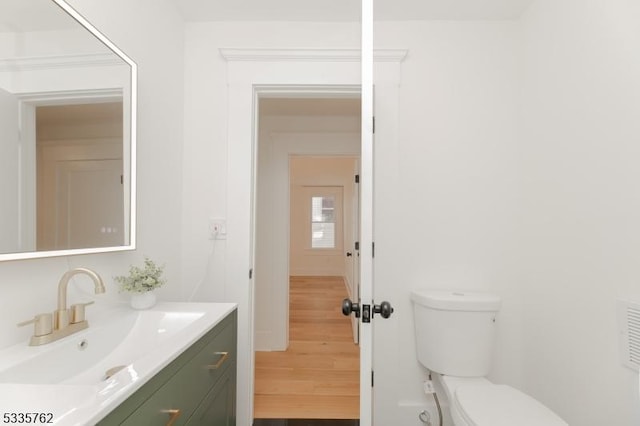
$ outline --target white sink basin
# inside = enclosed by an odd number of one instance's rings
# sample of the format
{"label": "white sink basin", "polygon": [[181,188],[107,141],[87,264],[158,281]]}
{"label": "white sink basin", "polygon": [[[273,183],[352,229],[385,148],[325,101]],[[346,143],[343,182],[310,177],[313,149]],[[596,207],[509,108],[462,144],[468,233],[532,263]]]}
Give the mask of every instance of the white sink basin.
{"label": "white sink basin", "polygon": [[235,308],[235,304],[201,303],[161,303],[152,309],[144,311],[134,311],[122,305],[89,317],[90,328],[44,346],[31,347],[24,343],[0,351],[0,411],[11,412],[52,412],[54,424],[77,425],[94,423],[107,414],[209,330]]}
{"label": "white sink basin", "polygon": [[124,311],[108,323],[92,326],[84,332],[80,332],[59,341],[35,348],[15,347],[10,351],[16,363],[11,367],[0,370],[0,383],[45,384],[97,384],[105,378],[105,372],[113,367],[130,364],[176,333],[203,316],[204,312],[148,310],[150,311]]}

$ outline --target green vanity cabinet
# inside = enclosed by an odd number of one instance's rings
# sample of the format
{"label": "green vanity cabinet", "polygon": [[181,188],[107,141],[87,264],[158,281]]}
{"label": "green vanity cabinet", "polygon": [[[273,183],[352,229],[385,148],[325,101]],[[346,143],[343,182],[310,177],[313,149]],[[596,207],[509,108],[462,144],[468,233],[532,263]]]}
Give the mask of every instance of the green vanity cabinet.
{"label": "green vanity cabinet", "polygon": [[235,372],[230,369],[227,370],[218,381],[214,387],[196,410],[187,423],[188,426],[212,425],[219,426],[231,426],[236,424],[235,409],[236,388],[235,383]]}
{"label": "green vanity cabinet", "polygon": [[236,388],[237,315],[235,310],[127,399],[117,408],[97,424],[101,426],[121,425],[126,426],[186,425],[191,426],[235,426]]}

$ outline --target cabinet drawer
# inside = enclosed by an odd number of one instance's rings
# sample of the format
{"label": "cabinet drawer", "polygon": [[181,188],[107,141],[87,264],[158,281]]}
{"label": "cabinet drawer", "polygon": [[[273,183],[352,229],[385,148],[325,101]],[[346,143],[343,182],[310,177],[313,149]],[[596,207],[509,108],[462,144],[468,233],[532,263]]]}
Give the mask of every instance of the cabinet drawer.
{"label": "cabinet drawer", "polygon": [[227,426],[236,426],[235,401],[235,396],[236,392],[235,383],[235,377],[231,377],[235,374],[235,368],[228,368],[221,376],[188,421],[187,426],[200,426],[204,425]]}
{"label": "cabinet drawer", "polygon": [[236,338],[235,327],[230,323],[225,325],[215,337],[188,363],[183,368],[180,373],[184,377],[183,384],[188,387],[189,391],[201,395],[206,395],[216,382],[229,366],[234,365],[236,361]]}
{"label": "cabinet drawer", "polygon": [[162,387],[120,424],[124,426],[164,426],[168,425],[177,426],[185,424],[185,422],[192,413],[186,411],[184,406],[185,394],[180,390],[183,386],[177,386],[176,380],[179,377],[175,377]]}

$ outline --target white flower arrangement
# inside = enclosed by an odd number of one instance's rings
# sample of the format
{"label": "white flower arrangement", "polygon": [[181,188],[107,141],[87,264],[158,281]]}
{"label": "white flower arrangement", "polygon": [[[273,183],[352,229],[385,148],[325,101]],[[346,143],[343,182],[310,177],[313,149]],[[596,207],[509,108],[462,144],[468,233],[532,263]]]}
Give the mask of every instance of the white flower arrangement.
{"label": "white flower arrangement", "polygon": [[117,276],[113,279],[120,284],[120,292],[143,293],[148,292],[160,287],[166,283],[166,280],[161,276],[165,266],[158,266],[151,260],[145,257],[144,266],[145,267],[141,268],[131,265],[128,276]]}

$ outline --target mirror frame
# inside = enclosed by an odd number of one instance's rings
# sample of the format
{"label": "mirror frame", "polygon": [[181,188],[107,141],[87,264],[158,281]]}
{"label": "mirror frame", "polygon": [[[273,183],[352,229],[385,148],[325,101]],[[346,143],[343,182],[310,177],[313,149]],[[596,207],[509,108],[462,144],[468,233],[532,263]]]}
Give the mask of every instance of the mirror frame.
{"label": "mirror frame", "polygon": [[86,19],[64,0],[50,0],[68,14],[130,66],[131,71],[130,76],[130,133],[129,178],[130,186],[129,197],[129,234],[128,243],[118,246],[39,251],[0,253],[0,261],[44,258],[62,256],[103,253],[133,250],[136,250],[136,186],[137,178],[136,168],[137,122],[137,66],[135,62],[115,45]]}

